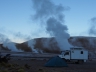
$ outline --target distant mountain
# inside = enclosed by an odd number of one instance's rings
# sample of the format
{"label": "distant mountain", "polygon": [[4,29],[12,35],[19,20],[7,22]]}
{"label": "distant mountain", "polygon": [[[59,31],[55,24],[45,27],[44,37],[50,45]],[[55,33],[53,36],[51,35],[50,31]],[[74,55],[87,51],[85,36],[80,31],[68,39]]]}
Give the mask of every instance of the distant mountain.
{"label": "distant mountain", "polygon": [[79,36],[75,37],[70,37],[69,41],[73,46],[84,47],[86,49],[95,53],[96,49],[96,37],[88,37]]}
{"label": "distant mountain", "polygon": [[[60,48],[59,48],[57,43],[55,39],[53,38],[37,38],[35,39],[34,39],[27,41],[23,43],[18,44],[16,43],[12,43],[4,44],[4,43],[0,45],[0,47],[2,50],[15,51],[22,51],[29,52],[33,52],[38,53],[36,52],[43,53],[60,53]],[[83,47],[89,51],[95,54],[96,54],[96,37],[90,37],[76,36],[77,37],[73,36],[75,37],[70,37],[68,40],[70,44],[74,46]]]}

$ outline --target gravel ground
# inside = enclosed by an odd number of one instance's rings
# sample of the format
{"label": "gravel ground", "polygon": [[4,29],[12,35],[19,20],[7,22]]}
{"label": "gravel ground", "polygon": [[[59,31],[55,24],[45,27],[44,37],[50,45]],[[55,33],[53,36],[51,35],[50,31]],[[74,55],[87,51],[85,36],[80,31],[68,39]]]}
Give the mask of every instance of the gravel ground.
{"label": "gravel ground", "polygon": [[[33,59],[23,60],[20,59],[16,60],[12,60],[12,58],[9,62],[9,64],[16,65],[14,67],[16,68],[10,69],[11,68],[7,69],[10,70],[6,72],[96,72],[96,60],[92,61],[89,61],[85,63],[81,64],[68,64],[68,67],[44,67],[44,64],[48,61],[46,60],[37,60]],[[25,71],[19,71],[16,69],[18,69],[21,68]]]}

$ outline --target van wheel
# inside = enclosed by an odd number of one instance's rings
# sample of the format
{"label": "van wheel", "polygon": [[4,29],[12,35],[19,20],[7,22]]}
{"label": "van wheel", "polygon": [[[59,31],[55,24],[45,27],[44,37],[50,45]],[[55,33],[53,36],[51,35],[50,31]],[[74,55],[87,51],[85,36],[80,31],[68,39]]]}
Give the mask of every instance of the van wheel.
{"label": "van wheel", "polygon": [[84,60],[79,60],[78,63],[80,64],[84,63]]}
{"label": "van wheel", "polygon": [[75,61],[75,64],[79,64],[78,60],[76,63]]}

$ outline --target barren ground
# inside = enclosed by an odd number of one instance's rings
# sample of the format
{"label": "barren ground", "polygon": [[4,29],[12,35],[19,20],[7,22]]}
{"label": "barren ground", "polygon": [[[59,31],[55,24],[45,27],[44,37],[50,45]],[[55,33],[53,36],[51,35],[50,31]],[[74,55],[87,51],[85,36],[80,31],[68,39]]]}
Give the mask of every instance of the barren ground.
{"label": "barren ground", "polygon": [[[9,62],[10,65],[6,66],[1,69],[2,71],[1,72],[3,72],[3,71],[3,70],[7,69],[7,71],[4,71],[4,72],[96,72],[96,60],[89,61],[85,63],[81,64],[68,64],[68,67],[44,67],[44,64],[48,61],[46,60],[37,60],[33,59],[23,60],[19,59],[15,60],[11,59]],[[21,71],[20,70],[21,68]]]}

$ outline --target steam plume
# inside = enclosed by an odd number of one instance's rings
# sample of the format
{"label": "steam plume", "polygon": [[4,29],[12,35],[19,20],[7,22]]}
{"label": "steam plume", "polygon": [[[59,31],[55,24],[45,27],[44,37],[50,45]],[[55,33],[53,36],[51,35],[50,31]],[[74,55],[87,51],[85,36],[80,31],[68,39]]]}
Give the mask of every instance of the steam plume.
{"label": "steam plume", "polygon": [[5,37],[5,35],[0,33],[0,44],[7,42],[11,42],[10,41],[9,37],[8,39],[6,35]]}
{"label": "steam plume", "polygon": [[89,34],[92,35],[96,35],[96,17],[95,17],[91,19],[91,26],[89,30]]}
{"label": "steam plume", "polygon": [[9,38],[8,39],[6,35],[0,33],[0,44],[3,44],[3,47],[7,47],[9,50],[14,51],[21,51],[17,49],[14,42],[13,44]]}
{"label": "steam plume", "polygon": [[9,50],[17,52],[20,52],[22,50],[18,50],[16,47],[15,43],[9,42],[11,43],[3,43],[3,46],[8,48]]}
{"label": "steam plume", "polygon": [[67,32],[68,29],[66,25],[62,24],[64,23],[64,16],[63,12],[69,8],[67,8],[63,7],[60,3],[60,5],[55,5],[54,2],[53,4],[51,0],[32,0],[33,4],[33,7],[35,11],[35,15],[33,17],[34,21],[35,20],[41,21],[41,27],[42,25],[42,21],[44,23],[46,27],[46,31],[52,36],[54,36],[57,41],[59,46],[61,49],[62,50],[69,49],[71,45],[68,43],[68,39],[70,36]]}
{"label": "steam plume", "polygon": [[31,39],[31,37],[23,34],[20,32],[14,32],[12,33],[15,41],[17,38],[17,41],[20,40],[24,42],[25,41],[27,41]]}
{"label": "steam plume", "polygon": [[64,25],[63,25],[53,17],[51,18],[49,18],[47,22],[47,30],[53,37],[54,35],[58,43],[60,48],[61,48],[61,50],[65,49],[69,49],[70,47],[69,43],[68,42],[69,34],[65,31],[67,31],[67,27]]}
{"label": "steam plume", "polygon": [[32,50],[34,53],[38,53],[36,49],[34,49],[34,44],[35,46],[36,42],[35,40],[31,40],[29,41],[28,42],[28,46],[32,48]]}

